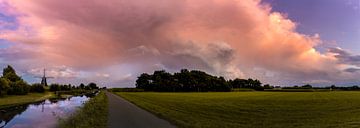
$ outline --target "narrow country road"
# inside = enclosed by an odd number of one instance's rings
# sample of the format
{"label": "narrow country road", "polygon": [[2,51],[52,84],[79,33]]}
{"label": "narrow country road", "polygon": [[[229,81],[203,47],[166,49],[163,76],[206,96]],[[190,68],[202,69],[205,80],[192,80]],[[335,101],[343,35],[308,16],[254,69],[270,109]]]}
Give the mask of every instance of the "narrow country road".
{"label": "narrow country road", "polygon": [[109,111],[108,124],[109,128],[170,128],[175,127],[168,122],[155,116],[152,114],[140,108],[120,97],[116,95],[109,92],[105,92],[108,97],[109,107]]}

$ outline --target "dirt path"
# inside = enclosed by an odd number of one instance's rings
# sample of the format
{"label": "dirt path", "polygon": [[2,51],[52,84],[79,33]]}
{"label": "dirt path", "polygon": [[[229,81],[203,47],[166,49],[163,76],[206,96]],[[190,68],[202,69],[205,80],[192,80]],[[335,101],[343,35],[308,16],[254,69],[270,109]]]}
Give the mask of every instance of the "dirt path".
{"label": "dirt path", "polygon": [[116,95],[106,91],[107,97],[108,95],[109,109],[108,126],[111,128],[170,128],[175,127],[168,122],[155,116],[152,114],[138,107],[131,103]]}

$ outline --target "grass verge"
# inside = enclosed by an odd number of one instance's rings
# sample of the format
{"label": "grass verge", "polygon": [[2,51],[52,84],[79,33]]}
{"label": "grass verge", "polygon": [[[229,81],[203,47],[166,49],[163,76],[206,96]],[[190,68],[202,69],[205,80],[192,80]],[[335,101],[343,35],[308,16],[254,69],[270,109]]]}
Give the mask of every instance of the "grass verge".
{"label": "grass verge", "polygon": [[66,120],[60,120],[59,127],[62,128],[105,128],[107,127],[108,109],[108,101],[107,97],[104,92],[101,91],[100,93],[93,98],[86,102],[82,108],[81,108],[71,116],[70,117],[65,119]]}
{"label": "grass verge", "polygon": [[46,92],[44,93],[30,93],[26,95],[10,95],[2,97],[0,97],[0,109],[3,108],[24,104],[35,102],[41,101],[46,99],[54,97],[54,93],[50,92]]}
{"label": "grass verge", "polygon": [[290,128],[294,127],[299,128],[351,127],[360,127],[360,92],[346,92],[339,91],[335,92],[223,92],[195,93],[167,93],[145,92],[132,93],[130,92],[120,92],[115,93],[140,107],[153,113],[171,122],[180,127],[207,127],[211,128],[226,127],[242,127],[261,128],[265,127],[278,128]]}

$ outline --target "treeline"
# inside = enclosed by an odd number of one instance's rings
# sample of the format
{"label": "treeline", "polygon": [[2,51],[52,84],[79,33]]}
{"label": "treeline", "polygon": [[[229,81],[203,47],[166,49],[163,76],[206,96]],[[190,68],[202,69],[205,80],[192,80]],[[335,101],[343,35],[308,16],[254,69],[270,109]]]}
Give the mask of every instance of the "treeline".
{"label": "treeline", "polygon": [[333,90],[348,91],[359,91],[360,89],[360,87],[358,85],[350,86],[339,86],[333,85],[325,87],[313,87],[312,85],[308,84],[301,86],[295,86],[297,85],[290,87],[284,87],[281,89],[326,89]]}
{"label": "treeline", "polygon": [[90,83],[87,85],[85,85],[82,83],[78,86],[73,85],[69,84],[68,85],[60,84],[55,83],[50,85],[49,88],[49,90],[54,92],[55,91],[67,91],[79,89],[86,90],[99,89],[99,88],[96,83],[90,82],[92,83]]}
{"label": "treeline", "polygon": [[[13,67],[12,68],[9,64],[7,67],[3,69],[3,73],[1,77],[0,78],[0,96],[9,95],[25,95],[29,93],[30,92],[35,92],[42,93],[46,91],[45,87],[41,84],[39,83],[35,83],[31,85],[29,84],[16,74],[16,72]],[[90,83],[87,85],[81,84],[78,86],[67,85],[55,84],[51,84],[49,91],[63,91],[75,89],[81,89],[88,90],[95,89],[99,89],[99,87],[94,83]]]}
{"label": "treeline", "polygon": [[360,87],[356,85],[352,86],[347,86],[349,87],[340,86],[342,87],[333,85],[328,88],[331,88],[333,90],[340,90],[347,91],[360,90]]}
{"label": "treeline", "polygon": [[[282,87],[282,89],[312,89],[313,88],[312,85],[308,84],[306,84],[302,86],[297,86],[297,85],[290,87]],[[320,89],[322,88],[318,87],[316,88],[320,88]],[[324,88],[326,88],[325,86]]]}
{"label": "treeline", "polygon": [[225,80],[224,77],[213,76],[202,71],[196,70],[192,70],[190,71],[186,69],[182,69],[181,71],[176,73],[172,74],[163,70],[155,71],[151,74],[144,73],[140,75],[136,81],[136,88],[143,89],[146,91],[151,91],[174,92],[196,92],[219,91],[230,91],[234,88],[250,88],[258,90],[263,90],[264,88],[259,80],[249,79],[243,79]]}

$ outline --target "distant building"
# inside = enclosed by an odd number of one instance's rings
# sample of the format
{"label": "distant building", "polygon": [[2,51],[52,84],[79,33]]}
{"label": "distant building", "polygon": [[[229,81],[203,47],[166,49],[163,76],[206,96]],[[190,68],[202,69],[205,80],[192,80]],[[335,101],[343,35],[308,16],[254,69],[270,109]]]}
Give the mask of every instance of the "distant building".
{"label": "distant building", "polygon": [[48,86],[47,81],[48,78],[54,78],[52,77],[47,77],[46,75],[46,71],[44,68],[43,72],[43,76],[41,77],[42,81],[41,79],[41,85],[46,86]]}

